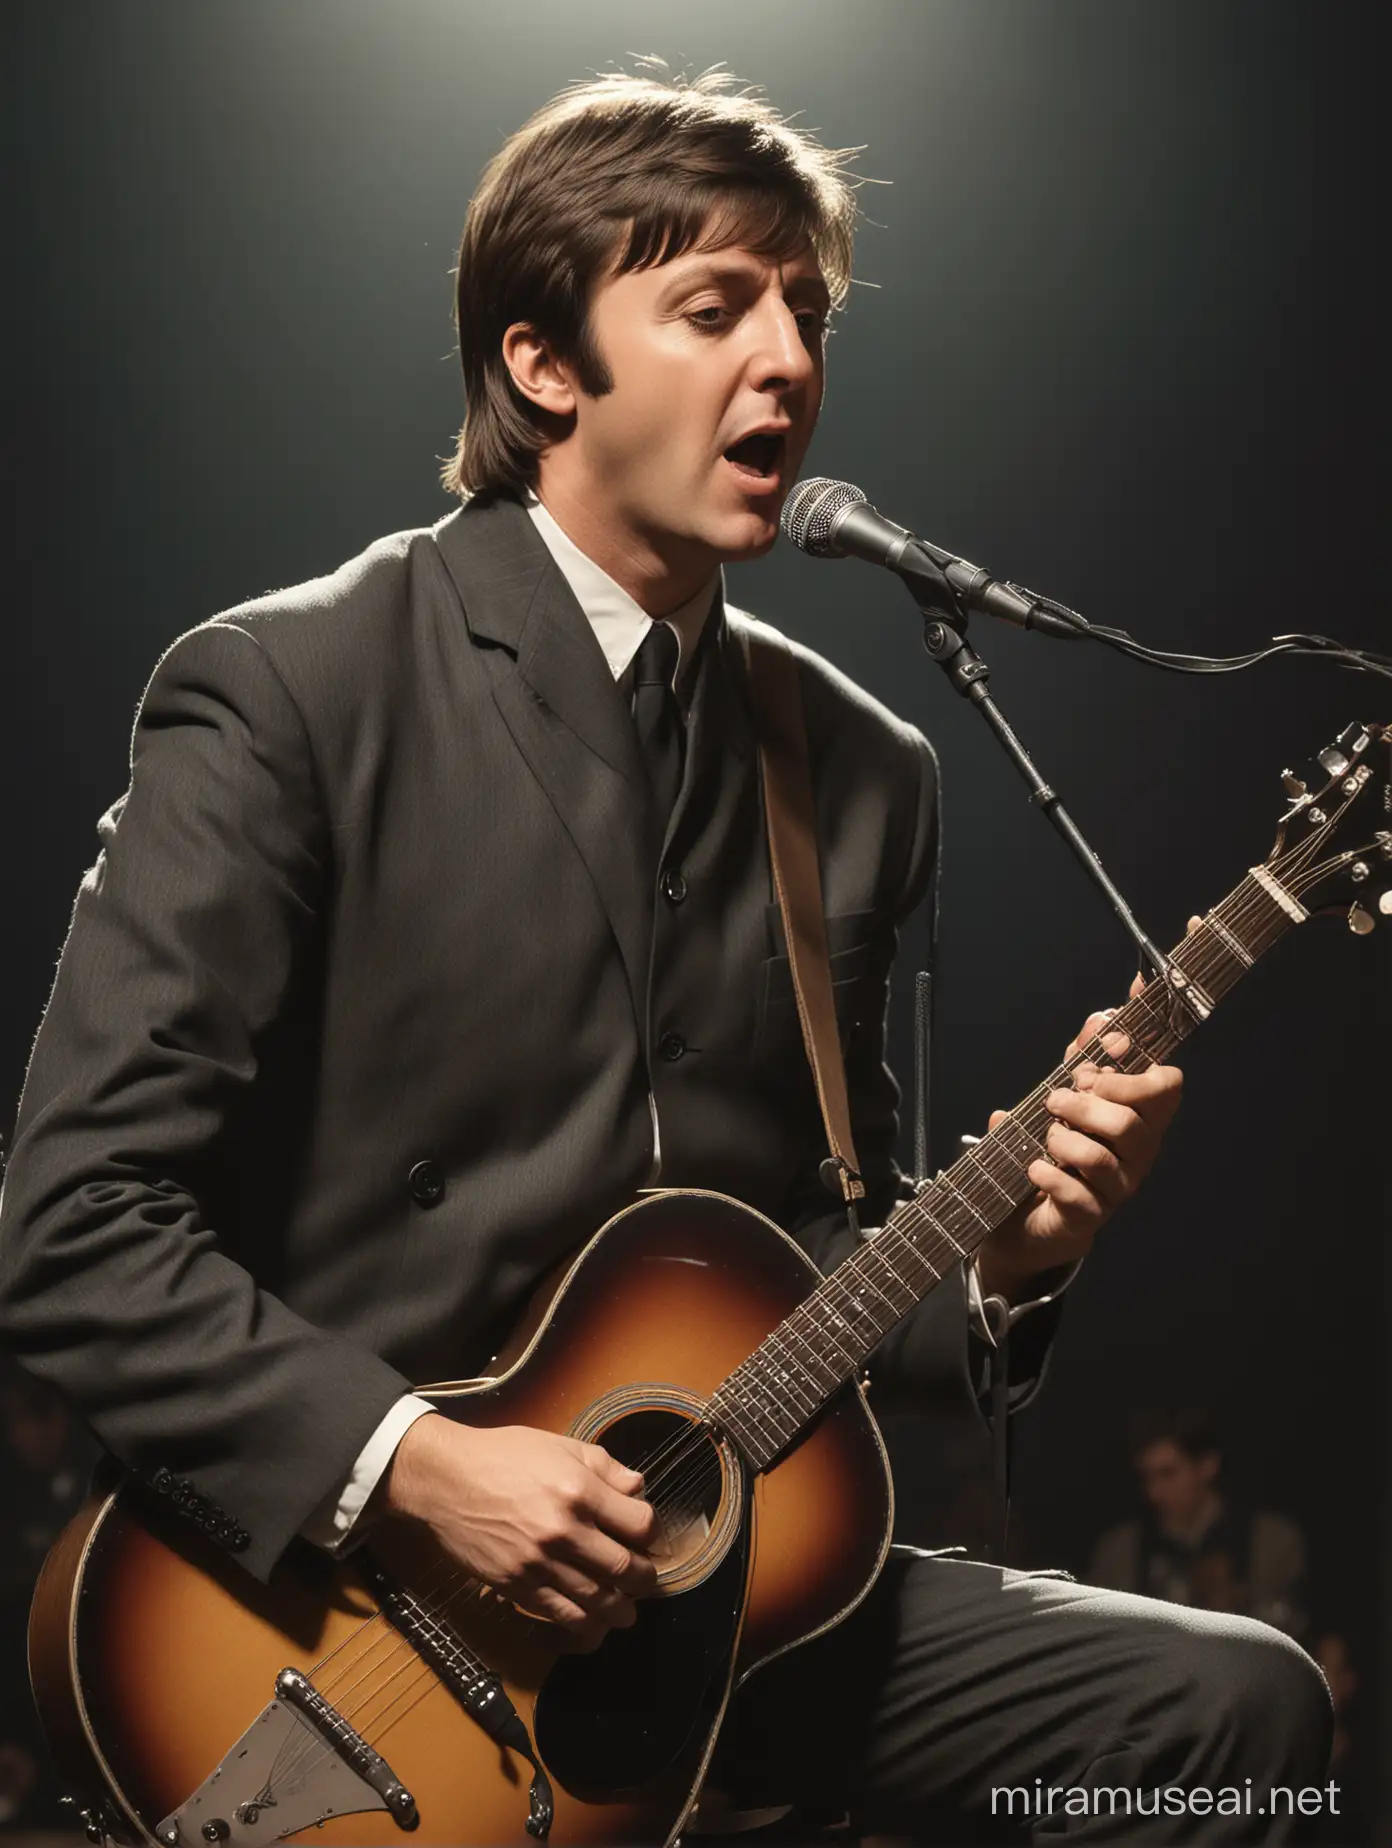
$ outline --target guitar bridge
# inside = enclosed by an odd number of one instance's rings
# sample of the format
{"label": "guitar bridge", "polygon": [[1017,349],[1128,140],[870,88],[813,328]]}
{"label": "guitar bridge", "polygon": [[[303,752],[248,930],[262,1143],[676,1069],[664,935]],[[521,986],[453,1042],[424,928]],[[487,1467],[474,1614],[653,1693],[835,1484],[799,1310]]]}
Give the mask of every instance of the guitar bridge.
{"label": "guitar bridge", "polygon": [[377,1809],[385,1810],[401,1830],[414,1830],[420,1821],[416,1803],[385,1761],[299,1671],[287,1667],[276,1677],[276,1696],[193,1795],[159,1824],[154,1835],[163,1848],[193,1848],[193,1843],[227,1844],[227,1848],[262,1848],[335,1816]]}
{"label": "guitar bridge", "polygon": [[507,1694],[502,1681],[463,1643],[440,1613],[432,1611],[383,1571],[365,1547],[358,1552],[356,1566],[377,1599],[386,1617],[436,1673],[467,1713],[499,1745],[508,1747],[530,1763],[533,1770],[525,1829],[534,1839],[545,1840],[554,1821],[554,1795],[549,1779],[524,1723]]}

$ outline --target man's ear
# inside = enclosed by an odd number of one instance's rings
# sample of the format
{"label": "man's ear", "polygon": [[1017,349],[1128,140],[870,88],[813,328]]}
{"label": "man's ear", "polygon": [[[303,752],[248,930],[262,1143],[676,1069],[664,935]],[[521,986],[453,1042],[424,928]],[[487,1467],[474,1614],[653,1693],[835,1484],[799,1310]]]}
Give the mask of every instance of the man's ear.
{"label": "man's ear", "polygon": [[576,409],[576,390],[569,366],[557,358],[550,344],[528,322],[509,325],[503,336],[502,354],[513,383],[522,395],[544,412],[557,417],[572,417]]}

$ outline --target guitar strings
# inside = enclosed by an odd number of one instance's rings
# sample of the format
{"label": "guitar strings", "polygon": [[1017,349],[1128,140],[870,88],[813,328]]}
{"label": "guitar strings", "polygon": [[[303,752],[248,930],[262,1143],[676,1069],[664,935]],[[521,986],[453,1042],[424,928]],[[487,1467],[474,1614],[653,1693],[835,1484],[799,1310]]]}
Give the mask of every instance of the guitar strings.
{"label": "guitar strings", "polygon": [[[348,1721],[358,1720],[374,1700],[413,1665],[423,1667],[423,1679],[435,1683],[439,1679],[406,1637],[388,1624],[380,1611],[363,1623],[308,1672],[319,1690]],[[462,1593],[465,1604],[479,1600],[492,1589],[453,1560],[441,1561],[414,1596],[418,1602],[444,1602],[443,1617],[449,1622]],[[645,1460],[649,1471],[666,1455],[674,1466],[681,1467],[683,1447],[710,1458],[712,1447],[700,1426],[688,1425]],[[286,1759],[277,1753],[268,1783],[283,1782],[298,1771],[306,1772],[324,1756],[316,1741],[290,1742],[301,1746]],[[382,1627],[368,1648],[350,1657],[332,1677],[320,1677],[322,1667],[362,1633],[380,1623]],[[665,1525],[689,1504],[677,1501],[669,1491],[665,1496],[654,1495],[653,1506]],[[374,1677],[375,1685],[353,1706],[344,1705],[346,1697]],[[669,1466],[666,1478],[660,1472],[652,1481],[656,1489],[673,1474]],[[384,1673],[398,1655],[407,1658],[392,1673]],[[519,1611],[516,1615],[529,1622],[547,1621]],[[346,1688],[341,1684],[356,1669],[361,1671]],[[372,1717],[376,1727],[389,1708]],[[699,1480],[699,1470],[683,1479]]]}

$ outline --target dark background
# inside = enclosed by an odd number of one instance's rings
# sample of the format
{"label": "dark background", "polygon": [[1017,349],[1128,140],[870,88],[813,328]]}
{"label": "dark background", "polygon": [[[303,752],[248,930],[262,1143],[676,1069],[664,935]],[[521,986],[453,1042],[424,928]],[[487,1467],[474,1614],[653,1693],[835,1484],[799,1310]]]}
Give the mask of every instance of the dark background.
{"label": "dark background", "polygon": [[[1373,5],[1217,0],[796,0],[489,5],[431,0],[9,2],[6,131],[17,181],[6,225],[11,527],[0,714],[6,830],[0,927],[0,1119],[8,1119],[97,816],[122,790],[134,704],[162,647],[217,608],[331,568],[386,530],[429,523],[449,510],[435,479],[462,409],[449,319],[453,246],[482,163],[561,83],[650,50],[692,70],[723,60],[835,145],[863,144],[865,227],[850,308],[831,344],[829,399],[807,470],[856,480],[892,518],[1158,645],[1227,653],[1301,626],[1388,648],[1392,629],[1374,547],[1374,258],[1384,239],[1371,155],[1379,121]],[[1347,1633],[1364,1682],[1358,1728],[1377,1740],[1376,1684],[1389,1662],[1386,1281],[1389,1000],[1387,930],[1364,942],[1326,921],[1294,934],[1191,1049],[1187,1106],[1144,1197],[1109,1229],[1074,1289],[1048,1388],[1019,1431],[1017,1514],[1028,1558],[1082,1568],[1098,1529],[1129,1510],[1124,1423],[1142,1405],[1200,1403],[1219,1420],[1234,1483],[1307,1527],[1321,1618]],[[784,548],[730,576],[731,595],[812,643],[933,737],[944,761],[946,813],[934,1139],[937,1156],[1030,1086],[1091,1008],[1121,997],[1135,957],[979,725],[920,652],[913,608],[892,580],[851,563],[821,568]],[[979,624],[999,697],[1154,935],[1168,943],[1266,853],[1282,803],[1276,773],[1310,758],[1350,719],[1392,719],[1392,687],[1317,663],[1271,663],[1241,677],[1196,682]]]}

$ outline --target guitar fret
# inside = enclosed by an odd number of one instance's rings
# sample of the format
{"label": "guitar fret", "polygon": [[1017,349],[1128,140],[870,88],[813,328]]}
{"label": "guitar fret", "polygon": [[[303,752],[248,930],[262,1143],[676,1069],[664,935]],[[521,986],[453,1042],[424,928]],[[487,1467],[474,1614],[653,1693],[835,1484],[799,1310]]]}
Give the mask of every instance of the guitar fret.
{"label": "guitar fret", "polygon": [[727,1434],[735,1439],[755,1470],[761,1470],[767,1467],[777,1453],[777,1445],[769,1443],[762,1433],[744,1424],[730,1414],[729,1408],[723,1408],[720,1413],[721,1423]]}
{"label": "guitar fret", "polygon": [[1254,960],[1238,937],[1230,931],[1218,916],[1216,911],[1212,911],[1205,917],[1205,924],[1219,935],[1225,945],[1240,963],[1244,970],[1250,968]]}
{"label": "guitar fret", "polygon": [[812,1301],[817,1304],[818,1312],[828,1317],[844,1333],[845,1341],[831,1337],[841,1358],[843,1379],[849,1377],[874,1342],[865,1342],[862,1332],[839,1309],[834,1299],[838,1294],[847,1308],[853,1308],[857,1315],[865,1315],[864,1305],[854,1305],[847,1296],[845,1279],[837,1271],[822,1284]]}
{"label": "guitar fret", "polygon": [[[843,1278],[838,1270],[835,1277],[829,1281],[840,1292],[843,1299],[860,1316],[865,1316],[878,1335],[878,1324],[874,1318],[874,1311],[868,1303],[861,1303],[861,1299],[854,1292],[853,1284],[860,1284],[861,1279],[856,1260],[850,1257],[840,1269],[850,1274]],[[860,1331],[850,1322],[850,1331],[860,1341]]]}
{"label": "guitar fret", "polygon": [[809,1314],[808,1318],[821,1337],[829,1344],[833,1358],[832,1363],[838,1382],[845,1377],[856,1361],[855,1351],[844,1346],[825,1319],[818,1319],[824,1312],[834,1317],[835,1313],[823,1302],[819,1302],[817,1317]]}
{"label": "guitar fret", "polygon": [[[825,1375],[815,1381],[822,1394],[839,1383],[843,1376],[839,1368],[816,1344],[818,1340],[829,1342],[843,1366],[847,1358],[832,1339],[830,1333],[811,1311],[806,1302],[789,1315],[785,1325],[803,1345],[808,1370],[818,1369]],[[808,1332],[804,1333],[799,1324],[806,1323]]]}
{"label": "guitar fret", "polygon": [[1195,929],[1171,958],[1172,967],[1182,979],[1181,996],[1202,1018],[1211,1012],[1215,1003],[1245,971],[1244,967],[1206,922]]}
{"label": "guitar fret", "polygon": [[[947,1231],[938,1218],[922,1201],[916,1203],[920,1214],[925,1222],[940,1239],[959,1257],[967,1256],[965,1248]],[[939,1181],[938,1186],[943,1185]]]}
{"label": "guitar fret", "polygon": [[[1022,1180],[1028,1186],[1027,1171],[1032,1162],[1043,1156],[1045,1151],[1041,1143],[1024,1129],[1017,1111],[1009,1116],[991,1132],[991,1138],[996,1139],[1009,1159],[1013,1161],[1021,1175]],[[1015,1147],[1006,1148],[1007,1140],[1013,1140]]]}
{"label": "guitar fret", "polygon": [[1069,1082],[1070,1074],[1065,1068],[1057,1068],[1039,1088],[1016,1109],[1013,1116],[1026,1130],[1039,1149],[1041,1156],[1046,1153],[1047,1136],[1054,1119],[1047,1107],[1046,1098],[1051,1091],[1064,1088]]}
{"label": "guitar fret", "polygon": [[1267,886],[1258,880],[1254,871],[1240,888],[1218,907],[1229,927],[1238,933],[1253,955],[1260,955],[1286,934],[1295,920]]}
{"label": "guitar fret", "polygon": [[1130,1043],[1122,1052],[1106,1052],[1106,1059],[1124,1073],[1134,1075],[1146,1070],[1153,1061],[1133,1037],[1129,1035]]}
{"label": "guitar fret", "polygon": [[879,1234],[879,1239],[886,1239],[892,1236],[898,1243],[898,1247],[909,1253],[928,1272],[933,1282],[924,1286],[924,1293],[942,1279],[942,1274],[932,1263],[917,1240],[913,1220],[927,1223],[916,1198],[901,1203]]}
{"label": "guitar fret", "polygon": [[1025,1197],[1030,1189],[1018,1162],[1006,1151],[994,1132],[966,1150],[967,1158],[985,1174],[987,1181],[1012,1209]]}
{"label": "guitar fret", "polygon": [[879,1282],[871,1284],[879,1290],[879,1283],[885,1286],[880,1292],[892,1306],[896,1319],[906,1312],[918,1299],[918,1293],[898,1272],[890,1259],[887,1248],[877,1239],[864,1247],[860,1255],[860,1267],[864,1275],[873,1270]]}
{"label": "guitar fret", "polygon": [[[850,1323],[827,1301],[824,1305],[826,1312],[836,1324],[855,1340],[855,1335]],[[850,1352],[846,1352],[846,1359],[849,1365],[852,1357]]]}
{"label": "guitar fret", "polygon": [[[1151,1063],[1164,1056],[1166,1049],[1164,1042],[1168,1028],[1168,1002],[1161,999],[1162,991],[1158,982],[1152,982],[1141,994],[1128,1003],[1126,1008],[1127,1030],[1133,1042],[1141,1051],[1146,1063]],[[1163,1011],[1157,1013],[1157,1002]]]}
{"label": "guitar fret", "polygon": [[804,1410],[809,1413],[816,1410],[820,1400],[815,1393],[807,1393],[799,1382],[797,1376],[801,1366],[797,1358],[779,1338],[779,1332],[776,1328],[766,1339],[765,1345],[771,1354],[775,1352],[786,1357],[786,1363],[779,1366],[776,1377],[779,1384],[805,1401]]}
{"label": "guitar fret", "polygon": [[[758,1357],[757,1353],[730,1377],[726,1384],[733,1385],[736,1393],[736,1408],[741,1418],[748,1413],[759,1423],[771,1428],[775,1440],[773,1449],[765,1453],[772,1456],[788,1441],[796,1427],[785,1433],[780,1433],[772,1407],[765,1402],[762,1407],[744,1382],[749,1378],[745,1370],[752,1366],[756,1371]],[[761,1448],[768,1433],[752,1430],[745,1439],[745,1447],[750,1448],[752,1443]]]}
{"label": "guitar fret", "polygon": [[757,1377],[758,1373],[757,1357],[751,1357],[757,1363],[747,1376],[742,1389],[741,1410],[750,1413],[763,1428],[763,1435],[771,1434],[776,1448],[780,1448],[796,1430],[796,1425],[790,1425],[786,1431],[782,1429],[777,1405],[759,1393]]}
{"label": "guitar fret", "polygon": [[[1152,1061],[1136,1036],[1136,996],[1102,1025],[1094,1036],[1083,1044],[1065,1068],[1061,1088],[1069,1088],[1077,1066],[1085,1061],[1133,1074],[1145,1069]],[[1104,1044],[1104,1037],[1124,1035],[1128,1043],[1124,1049],[1114,1050]]]}
{"label": "guitar fret", "polygon": [[872,1332],[870,1340],[866,1345],[866,1351],[878,1342],[888,1330],[894,1326],[908,1304],[899,1304],[864,1271],[859,1272],[862,1287],[871,1292],[873,1300],[867,1304],[867,1312],[871,1318]]}
{"label": "guitar fret", "polygon": [[791,1359],[771,1335],[763,1342],[753,1358],[755,1363],[751,1371],[754,1388],[759,1394],[771,1417],[780,1422],[786,1417],[794,1419],[794,1429],[819,1403],[817,1398],[799,1389]]}
{"label": "guitar fret", "polygon": [[936,1280],[938,1275],[908,1238],[896,1227],[888,1224],[877,1234],[875,1242],[877,1251],[898,1282],[910,1293],[915,1302],[919,1299],[923,1285],[913,1283],[910,1279],[902,1277],[889,1256],[888,1247],[890,1239],[897,1241],[895,1245],[896,1255],[912,1258]]}
{"label": "guitar fret", "polygon": [[[861,1303],[860,1297],[851,1297],[863,1316],[867,1316],[874,1330],[874,1340],[878,1341],[884,1331],[871,1303]],[[874,1285],[861,1269],[859,1264],[854,1264],[854,1275],[857,1284],[867,1284],[892,1313],[895,1306],[881,1290],[874,1290]],[[893,1327],[893,1323],[887,1323],[886,1327]]]}
{"label": "guitar fret", "polygon": [[928,1257],[919,1248],[915,1247],[917,1254],[930,1272],[935,1283],[941,1282],[944,1272],[939,1270]]}
{"label": "guitar fret", "polygon": [[[964,1191],[951,1180],[950,1173],[944,1176],[940,1184],[960,1201],[977,1221],[989,1232],[992,1228],[989,1220],[974,1207]],[[949,1242],[953,1244],[962,1256],[967,1255],[965,1250],[949,1237]]]}
{"label": "guitar fret", "polygon": [[993,1189],[1011,1208],[1016,1203],[1008,1191],[998,1184],[984,1161],[977,1152],[981,1144],[967,1146],[963,1159],[979,1171]]}
{"label": "guitar fret", "polygon": [[784,1336],[782,1344],[796,1373],[799,1392],[806,1396],[814,1408],[822,1403],[827,1389],[827,1381],[819,1364],[820,1355],[805,1342],[794,1342],[795,1332],[786,1320],[779,1330],[774,1330],[771,1339],[783,1332]]}

